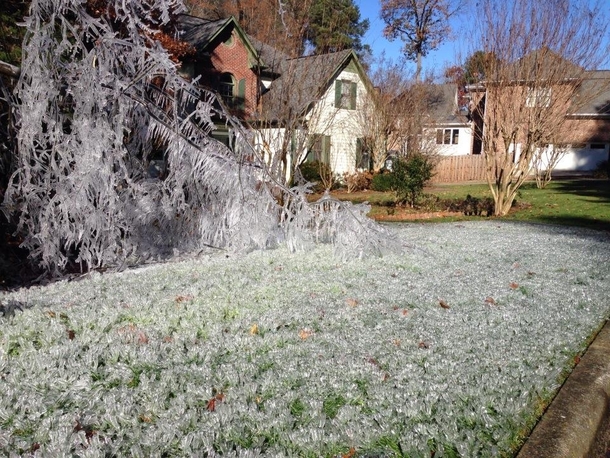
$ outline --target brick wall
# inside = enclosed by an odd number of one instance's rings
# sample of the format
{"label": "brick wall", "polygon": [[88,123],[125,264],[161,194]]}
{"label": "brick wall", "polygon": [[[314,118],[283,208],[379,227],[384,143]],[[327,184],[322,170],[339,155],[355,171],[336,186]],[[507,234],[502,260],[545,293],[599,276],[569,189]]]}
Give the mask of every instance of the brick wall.
{"label": "brick wall", "polygon": [[217,74],[228,73],[233,74],[236,86],[240,80],[245,79],[245,108],[244,113],[247,117],[253,114],[257,108],[259,93],[258,79],[256,75],[248,65],[251,60],[247,49],[237,34],[233,32],[231,41],[220,42],[211,54],[211,63]]}
{"label": "brick wall", "polygon": [[610,143],[610,119],[588,119],[584,118],[578,119],[570,118],[566,120],[564,127],[563,137],[564,143],[585,143],[589,142],[594,143]]}

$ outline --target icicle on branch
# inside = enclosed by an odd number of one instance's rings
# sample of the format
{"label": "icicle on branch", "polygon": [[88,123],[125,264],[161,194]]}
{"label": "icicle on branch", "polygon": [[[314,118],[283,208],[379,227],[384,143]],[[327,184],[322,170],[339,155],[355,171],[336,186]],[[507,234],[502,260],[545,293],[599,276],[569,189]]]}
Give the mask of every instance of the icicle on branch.
{"label": "icicle on branch", "polygon": [[[160,0],[139,2],[107,1],[105,9],[88,10],[87,3],[75,0],[33,0],[26,26],[21,73],[17,88],[18,150],[16,169],[5,195],[3,210],[18,216],[21,235],[32,259],[47,272],[58,275],[74,268],[84,270],[142,262],[213,246],[236,251],[268,248],[285,241],[293,250],[321,242],[329,242],[351,257],[372,253],[389,239],[385,231],[366,218],[366,208],[328,199],[309,204],[306,187],[289,189],[273,181],[262,159],[254,151],[247,132],[212,93],[180,77],[173,57],[154,39],[156,31],[184,8],[178,0]],[[209,135],[219,121],[229,125],[237,142],[232,151]]]}

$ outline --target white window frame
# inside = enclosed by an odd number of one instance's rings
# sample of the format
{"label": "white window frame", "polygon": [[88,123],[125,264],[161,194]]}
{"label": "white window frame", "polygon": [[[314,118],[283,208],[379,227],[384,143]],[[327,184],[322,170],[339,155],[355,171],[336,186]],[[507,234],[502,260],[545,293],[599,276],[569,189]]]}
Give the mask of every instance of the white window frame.
{"label": "white window frame", "polygon": [[540,107],[544,108],[548,108],[551,103],[552,91],[552,87],[527,87],[526,103],[526,107],[531,108]]}
{"label": "white window frame", "polygon": [[436,145],[455,145],[459,144],[459,138],[460,134],[459,129],[455,128],[439,128],[436,132]]}

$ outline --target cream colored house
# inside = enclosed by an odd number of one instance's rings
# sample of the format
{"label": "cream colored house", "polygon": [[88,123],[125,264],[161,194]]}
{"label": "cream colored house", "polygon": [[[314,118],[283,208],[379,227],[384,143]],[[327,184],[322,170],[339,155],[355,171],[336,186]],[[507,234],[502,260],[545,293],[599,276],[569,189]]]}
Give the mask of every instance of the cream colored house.
{"label": "cream colored house", "polygon": [[335,175],[369,168],[370,159],[361,146],[366,130],[361,112],[364,104],[369,103],[372,87],[354,51],[347,51],[284,60],[281,66],[281,75],[269,85],[268,90],[261,98],[259,118],[256,124],[257,144],[270,166],[290,179],[295,167],[303,162],[315,160],[328,165]]}
{"label": "cream colored house", "polygon": [[[183,64],[183,73],[190,78],[199,77],[201,84],[217,92],[231,112],[247,126],[257,153],[263,157],[276,179],[290,183],[297,167],[305,161],[316,160],[327,165],[336,176],[362,168],[369,168],[369,159],[361,147],[365,129],[360,111],[373,89],[355,53],[351,50],[291,59],[280,51],[247,35],[235,19],[209,20],[185,15],[181,17],[183,37],[197,50],[196,54]],[[235,137],[226,123],[219,123],[212,136],[232,147]]]}

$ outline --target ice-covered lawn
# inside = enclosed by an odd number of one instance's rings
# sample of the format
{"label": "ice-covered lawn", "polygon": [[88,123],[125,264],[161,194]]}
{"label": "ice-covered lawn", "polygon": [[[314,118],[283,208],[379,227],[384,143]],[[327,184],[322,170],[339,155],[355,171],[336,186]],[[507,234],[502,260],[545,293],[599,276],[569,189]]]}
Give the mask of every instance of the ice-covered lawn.
{"label": "ice-covered lawn", "polygon": [[117,274],[95,274],[82,280],[24,289],[0,297],[4,304],[16,299],[32,306],[0,319],[0,455],[34,454],[38,456],[318,456],[428,456],[436,448],[436,456],[494,456],[508,449],[540,400],[558,388],[558,377],[610,312],[610,240],[607,234],[579,230],[488,221],[455,224],[393,226],[406,252],[342,264],[327,246],[294,255],[280,249],[237,257],[220,253],[195,260],[151,266]]}

